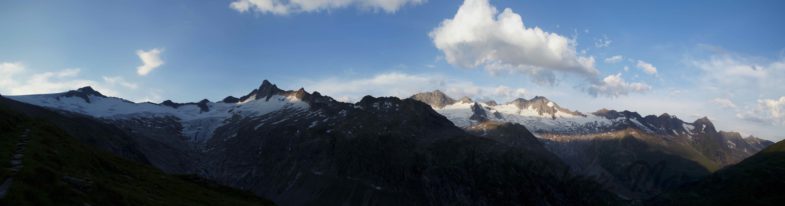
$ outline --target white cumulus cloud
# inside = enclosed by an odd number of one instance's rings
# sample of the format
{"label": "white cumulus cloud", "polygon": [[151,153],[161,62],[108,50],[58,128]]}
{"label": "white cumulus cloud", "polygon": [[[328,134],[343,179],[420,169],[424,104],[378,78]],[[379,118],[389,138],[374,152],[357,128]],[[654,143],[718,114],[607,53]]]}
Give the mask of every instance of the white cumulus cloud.
{"label": "white cumulus cloud", "polygon": [[645,73],[650,74],[652,75],[657,73],[657,68],[651,64],[647,62],[639,60],[638,59],[636,66],[644,71]]}
{"label": "white cumulus cloud", "polygon": [[465,0],[453,18],[444,20],[440,25],[429,33],[436,47],[444,53],[445,59],[448,63],[462,67],[469,68],[483,67],[492,73],[505,72],[522,73],[531,76],[537,83],[555,83],[554,72],[562,72],[591,77],[595,77],[599,72],[594,65],[595,61],[593,57],[579,55],[576,51],[576,41],[558,34],[544,31],[538,27],[526,27],[521,16],[511,9],[507,8],[500,12],[486,0]]}
{"label": "white cumulus cloud", "polygon": [[758,105],[751,110],[737,114],[738,117],[749,120],[772,125],[781,126],[785,125],[785,96],[783,96],[778,99],[758,99]]}
{"label": "white cumulus cloud", "polygon": [[393,13],[397,11],[402,7],[408,5],[417,5],[425,2],[427,0],[236,0],[230,3],[230,8],[242,13],[252,11],[264,14],[283,15],[306,12],[316,12],[320,11],[345,8],[351,6],[363,9],[376,10],[380,10],[389,13]]}
{"label": "white cumulus cloud", "polygon": [[614,55],[616,56],[612,56],[605,59],[604,60],[605,63],[614,64],[622,61],[625,58],[621,55]]}
{"label": "white cumulus cloud", "polygon": [[24,71],[24,65],[18,62],[4,62],[0,64],[0,88],[3,88],[7,89],[18,84],[18,80],[14,76]]}
{"label": "white cumulus cloud", "polygon": [[150,72],[164,64],[164,62],[160,56],[164,49],[155,48],[147,51],[141,50],[137,50],[136,54],[140,59],[142,61],[142,65],[137,67],[137,71],[138,75],[144,76],[150,73]]}
{"label": "white cumulus cloud", "polygon": [[716,98],[711,101],[723,108],[736,108],[737,106],[732,100],[724,98]]}
{"label": "white cumulus cloud", "polygon": [[621,73],[617,73],[619,74],[606,76],[602,81],[594,84],[589,87],[588,91],[591,95],[598,96],[619,97],[617,96],[627,95],[630,93],[642,93],[651,90],[651,86],[643,83],[631,83],[627,82],[621,77]]}

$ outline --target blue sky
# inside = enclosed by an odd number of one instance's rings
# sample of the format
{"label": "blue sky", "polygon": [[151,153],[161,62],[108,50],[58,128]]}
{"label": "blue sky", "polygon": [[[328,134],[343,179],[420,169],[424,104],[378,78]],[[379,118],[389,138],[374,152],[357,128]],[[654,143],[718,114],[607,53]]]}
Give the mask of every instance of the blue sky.
{"label": "blue sky", "polygon": [[12,95],[57,92],[90,85],[105,93],[135,101],[161,101],[167,99],[183,102],[204,99],[219,100],[228,95],[241,96],[258,86],[263,79],[268,79],[283,88],[315,90],[345,101],[354,101],[366,95],[406,97],[416,92],[440,89],[451,95],[505,101],[518,97],[545,96],[568,108],[589,112],[602,108],[635,110],[645,114],[671,113],[689,121],[706,115],[722,129],[734,130],[775,140],[785,138],[785,86],[777,81],[785,79],[785,3],[778,1],[546,1],[474,0],[463,1],[389,0],[368,1],[350,0],[300,1],[266,0],[186,1],[12,1],[0,1],[0,93]]}

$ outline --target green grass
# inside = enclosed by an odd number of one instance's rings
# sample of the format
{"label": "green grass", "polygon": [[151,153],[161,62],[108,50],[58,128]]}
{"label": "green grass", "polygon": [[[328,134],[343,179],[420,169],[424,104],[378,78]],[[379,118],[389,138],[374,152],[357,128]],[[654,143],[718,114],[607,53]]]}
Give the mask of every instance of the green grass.
{"label": "green grass", "polygon": [[664,194],[655,199],[653,205],[769,205],[781,205],[785,200],[785,169],[785,141],[781,141],[748,158],[737,164],[720,170],[698,182]]}
{"label": "green grass", "polygon": [[26,128],[30,128],[31,139],[27,147],[23,161],[24,167],[15,177],[8,194],[5,199],[0,200],[0,205],[170,205],[273,205],[270,201],[259,198],[249,193],[225,187],[191,176],[179,176],[167,175],[152,167],[117,157],[109,153],[98,150],[77,141],[58,128],[45,122],[36,120],[6,121],[9,117],[7,112],[0,118],[2,139],[0,139],[0,160],[4,168],[1,174],[6,177],[12,151],[21,132]]}

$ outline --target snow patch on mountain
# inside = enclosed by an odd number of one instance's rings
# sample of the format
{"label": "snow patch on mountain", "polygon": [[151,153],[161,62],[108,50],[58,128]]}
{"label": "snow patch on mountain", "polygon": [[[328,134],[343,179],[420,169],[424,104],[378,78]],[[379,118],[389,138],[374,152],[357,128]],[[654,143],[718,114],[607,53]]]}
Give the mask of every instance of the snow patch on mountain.
{"label": "snow patch on mountain", "polygon": [[[498,105],[491,105],[484,103],[478,103],[485,111],[489,120],[518,123],[526,126],[533,131],[560,131],[564,132],[577,131],[588,129],[592,129],[589,125],[594,126],[609,126],[613,124],[613,121],[596,115],[575,115],[567,112],[557,111],[552,115],[539,111],[531,106],[521,109],[516,105],[511,103]],[[474,125],[480,122],[469,118],[474,114],[471,107],[475,104],[471,103],[458,102],[440,108],[436,107],[431,107],[436,111],[446,117],[459,127],[466,127]],[[553,106],[552,101],[549,106]]]}
{"label": "snow patch on mountain", "polygon": [[236,115],[245,117],[252,116],[258,116],[284,109],[308,110],[309,104],[293,96],[274,95],[268,99],[261,99],[249,98],[239,103],[210,102],[206,103],[208,109],[205,111],[196,104],[185,104],[175,107],[151,103],[135,103],[119,98],[88,94],[85,98],[77,96],[68,96],[63,93],[52,94],[12,96],[8,97],[18,101],[54,109],[68,111],[106,119],[125,119],[137,117],[145,117],[150,118],[171,116],[178,118],[182,128],[181,132],[184,137],[193,142],[203,142],[212,137],[215,130],[224,124],[225,120]]}

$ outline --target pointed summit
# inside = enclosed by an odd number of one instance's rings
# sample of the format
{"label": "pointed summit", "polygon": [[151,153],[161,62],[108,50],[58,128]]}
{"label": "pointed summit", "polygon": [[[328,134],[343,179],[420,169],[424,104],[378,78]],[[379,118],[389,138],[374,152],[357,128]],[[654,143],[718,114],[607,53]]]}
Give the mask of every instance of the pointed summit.
{"label": "pointed summit", "polygon": [[80,88],[75,91],[82,93],[83,93],[87,95],[92,95],[102,97],[107,97],[105,96],[99,92],[95,90],[90,86],[86,86],[81,88]]}
{"label": "pointed summit", "polygon": [[89,103],[91,102],[89,96],[93,96],[106,98],[108,96],[106,96],[95,90],[91,87],[90,86],[86,86],[78,89],[76,90],[72,90],[67,92],[62,96],[69,97],[75,97],[73,96],[79,97],[83,99],[87,102]]}
{"label": "pointed summit", "polygon": [[263,80],[262,84],[257,91],[256,98],[257,99],[265,98],[265,100],[269,100],[269,98],[278,93],[283,92],[283,90],[279,89],[276,85],[271,83],[267,80],[265,80],[267,79]]}
{"label": "pointed summit", "polygon": [[470,119],[473,120],[480,122],[483,122],[488,120],[487,113],[479,104],[475,102],[471,107],[472,113],[473,113]]}
{"label": "pointed summit", "polygon": [[248,94],[239,98],[238,102],[244,102],[248,100],[249,99],[254,98],[251,100],[263,99],[267,100],[274,95],[282,93],[284,91],[280,89],[274,84],[265,79],[259,87],[259,88],[255,89]]}
{"label": "pointed summit", "polygon": [[278,87],[267,80],[265,78],[259,88],[260,91],[264,89],[265,88],[273,88],[273,87],[277,88]]}
{"label": "pointed summit", "polygon": [[695,127],[696,132],[711,133],[715,133],[717,132],[712,122],[706,117],[701,117],[703,118],[698,119],[693,122],[693,126]]}

